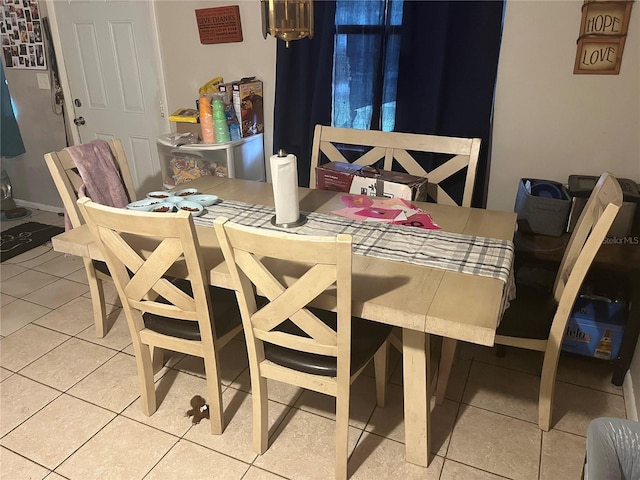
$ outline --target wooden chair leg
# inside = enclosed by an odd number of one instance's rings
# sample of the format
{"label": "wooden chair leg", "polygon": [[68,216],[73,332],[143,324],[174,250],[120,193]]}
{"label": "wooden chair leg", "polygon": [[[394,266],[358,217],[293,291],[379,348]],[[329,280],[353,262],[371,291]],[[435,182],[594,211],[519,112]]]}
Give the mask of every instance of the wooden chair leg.
{"label": "wooden chair leg", "polygon": [[545,431],[549,431],[551,427],[553,408],[553,402],[557,369],[560,353],[560,346],[551,347],[552,340],[550,339],[545,354],[542,371],[540,387],[539,404],[539,428]]}
{"label": "wooden chair leg", "polygon": [[107,332],[107,324],[106,305],[104,295],[103,283],[101,279],[96,276],[96,272],[90,259],[83,259],[84,261],[92,303],[93,316],[95,324],[96,334],[97,338],[103,338]]}
{"label": "wooden chair leg", "polygon": [[349,392],[347,386],[347,392],[339,391],[336,400],[336,449],[335,480],[346,480],[348,476],[348,451],[349,417]]}
{"label": "wooden chair leg", "polygon": [[390,342],[386,340],[376,353],[374,357],[374,366],[376,385],[376,392],[377,406],[384,407],[386,403],[386,399],[388,371],[388,357]]}
{"label": "wooden chair leg", "polygon": [[141,406],[143,413],[147,416],[151,416],[157,409],[157,402],[156,398],[154,377],[153,370],[153,364],[151,356],[151,350],[149,346],[144,344],[139,344],[138,346],[134,345],[134,349],[136,352],[136,360],[138,372],[138,378],[141,390]]}
{"label": "wooden chair leg", "polygon": [[224,429],[224,415],[220,382],[220,378],[218,366],[217,356],[215,352],[211,352],[205,355],[204,360],[208,397],[211,428],[211,433],[215,435],[219,435],[223,433]]}
{"label": "wooden chair leg", "polygon": [[254,373],[256,369],[250,369],[252,390],[253,420],[253,446],[256,453],[262,454],[268,449],[268,400],[267,379],[259,375],[259,373]]}
{"label": "wooden chair leg", "polygon": [[450,374],[455,357],[457,342],[455,339],[443,338],[442,345],[441,356],[438,371],[438,376],[435,397],[436,395],[436,404],[442,404],[444,400]]}

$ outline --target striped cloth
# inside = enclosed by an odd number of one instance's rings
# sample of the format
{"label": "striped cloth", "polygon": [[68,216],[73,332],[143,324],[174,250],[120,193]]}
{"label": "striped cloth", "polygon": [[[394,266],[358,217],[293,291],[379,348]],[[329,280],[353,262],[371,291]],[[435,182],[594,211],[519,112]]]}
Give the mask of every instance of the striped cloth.
{"label": "striped cloth", "polygon": [[216,217],[223,216],[238,224],[302,235],[334,236],[341,233],[351,235],[355,254],[408,263],[452,271],[500,279],[508,285],[512,282],[511,272],[514,255],[514,247],[512,242],[497,239],[446,232],[438,230],[428,230],[379,222],[361,222],[333,215],[314,213],[306,213],[308,222],[299,227],[285,229],[272,225],[271,220],[275,213],[273,207],[226,200],[212,206],[207,207],[204,215],[194,218],[196,225],[212,227]]}

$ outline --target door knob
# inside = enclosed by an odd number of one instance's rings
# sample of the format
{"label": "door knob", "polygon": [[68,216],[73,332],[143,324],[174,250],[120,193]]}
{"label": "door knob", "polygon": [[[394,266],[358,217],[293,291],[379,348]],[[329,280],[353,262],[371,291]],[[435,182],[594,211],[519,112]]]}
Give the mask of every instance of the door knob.
{"label": "door knob", "polygon": [[76,126],[77,125],[84,125],[86,123],[84,118],[81,116],[77,118],[76,118],[73,120]]}

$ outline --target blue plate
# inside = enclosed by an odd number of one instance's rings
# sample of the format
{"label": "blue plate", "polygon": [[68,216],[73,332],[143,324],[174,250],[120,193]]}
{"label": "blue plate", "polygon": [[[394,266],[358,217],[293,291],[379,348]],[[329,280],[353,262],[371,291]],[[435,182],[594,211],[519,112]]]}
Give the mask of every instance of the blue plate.
{"label": "blue plate", "polygon": [[145,199],[129,203],[127,206],[127,209],[135,211],[148,211],[152,208],[154,204],[162,203],[162,200],[160,199],[145,198]]}
{"label": "blue plate", "polygon": [[193,188],[186,188],[173,192],[172,191],[172,195],[179,196],[183,197],[185,200],[193,195],[198,194],[198,193],[197,189]]}
{"label": "blue plate", "polygon": [[176,204],[168,202],[162,202],[152,206],[149,211],[151,212],[164,213],[172,213],[176,211],[177,211],[176,206]]}
{"label": "blue plate", "polygon": [[153,198],[157,200],[164,201],[169,197],[173,194],[172,193],[165,191],[151,191],[153,192],[149,192],[146,196],[148,198]]}
{"label": "blue plate", "polygon": [[202,215],[204,211],[204,207],[200,204],[195,202],[189,201],[183,201],[175,204],[178,210],[182,210],[190,212],[194,216],[198,216]]}
{"label": "blue plate", "polygon": [[218,196],[214,195],[200,194],[191,195],[187,197],[188,201],[196,202],[204,206],[210,206],[214,204],[218,201]]}

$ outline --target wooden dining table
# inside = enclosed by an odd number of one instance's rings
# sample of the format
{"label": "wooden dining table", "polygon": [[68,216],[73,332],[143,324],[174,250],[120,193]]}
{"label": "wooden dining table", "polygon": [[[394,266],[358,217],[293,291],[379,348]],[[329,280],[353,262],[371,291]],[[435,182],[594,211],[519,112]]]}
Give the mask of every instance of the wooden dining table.
{"label": "wooden dining table", "polygon": [[[501,279],[361,255],[353,254],[352,315],[402,328],[404,411],[406,461],[423,466],[429,465],[431,429],[430,406],[431,387],[430,334],[487,346],[493,346],[497,327],[503,311],[506,285]],[[509,241],[513,240],[516,223],[516,213],[418,202],[412,203],[432,216],[434,222],[441,227],[442,231]],[[220,199],[270,206],[274,205],[272,185],[267,183],[211,176],[205,176],[191,182],[187,186],[196,188],[200,193],[217,195]],[[195,225],[209,277],[210,284],[225,288],[233,288],[213,227]],[[98,260],[104,260],[87,227],[83,225],[52,238],[53,247],[56,251]],[[340,192],[298,188],[300,211],[328,214],[344,207]]]}

